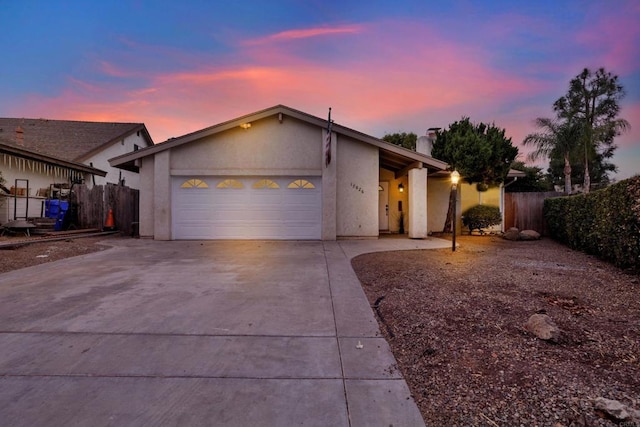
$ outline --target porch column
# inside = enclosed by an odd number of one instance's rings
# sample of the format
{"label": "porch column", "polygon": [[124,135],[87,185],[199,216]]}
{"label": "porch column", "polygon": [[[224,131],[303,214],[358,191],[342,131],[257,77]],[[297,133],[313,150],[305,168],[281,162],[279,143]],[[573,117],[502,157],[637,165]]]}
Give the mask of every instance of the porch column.
{"label": "porch column", "polygon": [[427,237],[427,168],[415,168],[408,171],[408,193],[409,215],[408,234],[410,238],[420,239]]}
{"label": "porch column", "polygon": [[[426,238],[428,231],[427,204],[427,179],[428,169],[424,168],[416,168],[409,170],[408,176],[409,180],[409,192],[408,196],[409,208],[409,229],[408,233],[410,238]],[[424,135],[417,138],[416,147],[416,152],[430,156],[435,134],[430,135]]]}
{"label": "porch column", "polygon": [[170,156],[170,150],[166,150],[155,154],[154,163],[154,184],[153,182],[154,206],[154,240],[171,240],[172,233],[171,226],[171,196]]}

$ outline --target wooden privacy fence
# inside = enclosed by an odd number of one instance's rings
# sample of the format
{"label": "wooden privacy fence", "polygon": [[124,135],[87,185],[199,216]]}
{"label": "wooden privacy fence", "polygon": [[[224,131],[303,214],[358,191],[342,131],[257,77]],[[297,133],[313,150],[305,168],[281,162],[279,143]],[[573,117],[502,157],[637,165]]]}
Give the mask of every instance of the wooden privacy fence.
{"label": "wooden privacy fence", "polygon": [[543,207],[545,198],[562,196],[564,193],[553,192],[518,192],[514,193],[505,193],[504,201],[505,219],[504,229],[507,230],[513,226],[521,230],[529,229],[537,231],[543,235],[548,235],[548,231],[543,215]]}
{"label": "wooden privacy fence", "polygon": [[134,236],[138,234],[139,212],[139,191],[128,187],[111,184],[106,184],[106,186],[98,185],[90,189],[85,185],[74,186],[73,191],[78,208],[77,216],[79,228],[103,228],[105,224],[109,210],[112,209],[114,218],[115,228],[120,231],[122,235]]}

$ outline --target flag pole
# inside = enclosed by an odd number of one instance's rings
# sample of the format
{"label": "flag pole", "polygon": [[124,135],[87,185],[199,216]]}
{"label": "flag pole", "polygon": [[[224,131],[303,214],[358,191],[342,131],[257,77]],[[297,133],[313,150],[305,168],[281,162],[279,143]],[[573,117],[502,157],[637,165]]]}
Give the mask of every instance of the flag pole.
{"label": "flag pole", "polygon": [[331,150],[331,139],[332,139],[331,135],[332,131],[331,108],[330,106],[329,109],[327,124],[327,133],[325,147],[325,167],[328,167],[331,162],[332,155]]}

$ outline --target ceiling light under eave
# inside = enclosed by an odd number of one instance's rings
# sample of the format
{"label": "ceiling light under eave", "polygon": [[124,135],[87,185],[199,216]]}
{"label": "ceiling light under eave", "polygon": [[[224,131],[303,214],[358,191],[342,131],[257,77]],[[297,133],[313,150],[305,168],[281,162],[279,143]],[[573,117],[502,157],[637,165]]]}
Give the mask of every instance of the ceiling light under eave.
{"label": "ceiling light under eave", "polygon": [[250,128],[251,127],[251,123],[243,123],[239,125],[241,126],[240,127],[246,130]]}

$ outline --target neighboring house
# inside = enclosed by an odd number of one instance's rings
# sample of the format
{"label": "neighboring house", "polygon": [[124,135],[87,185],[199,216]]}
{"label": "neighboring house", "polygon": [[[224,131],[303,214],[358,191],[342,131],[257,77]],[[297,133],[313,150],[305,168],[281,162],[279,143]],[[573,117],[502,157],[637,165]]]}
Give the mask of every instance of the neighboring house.
{"label": "neighboring house", "polygon": [[326,120],[280,105],[110,159],[111,166],[140,173],[140,236],[163,240],[198,239],[282,239],[333,240],[346,237],[377,238],[379,234],[398,230],[400,211],[410,238],[425,238],[430,231],[441,231],[442,223],[431,230],[430,207],[439,212],[445,199],[445,215],[450,186],[442,185],[443,178],[435,178],[435,185],[430,184],[433,176],[446,171],[448,164],[427,155],[405,149],[334,123],[329,136]]}
{"label": "neighboring house", "polygon": [[5,181],[4,187],[12,194],[8,196],[5,191],[0,191],[0,223],[19,217],[33,217],[42,215],[42,202],[45,198],[58,195],[58,188],[68,188],[74,182],[83,182],[89,186],[110,183],[122,183],[133,188],[138,188],[139,178],[137,173],[113,168],[108,164],[108,159],[115,156],[153,145],[151,138],[144,124],[136,123],[110,123],[18,118],[0,118],[0,170]]}

